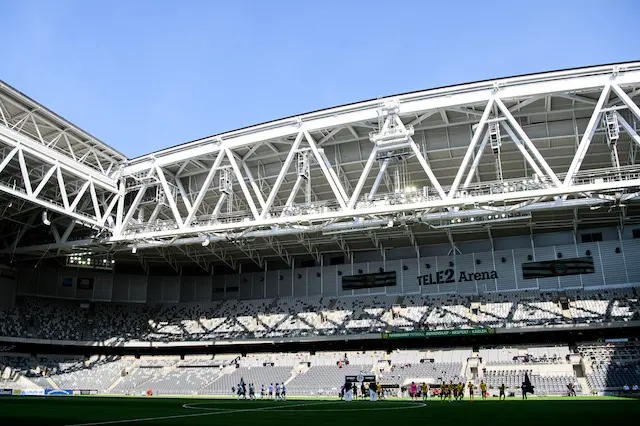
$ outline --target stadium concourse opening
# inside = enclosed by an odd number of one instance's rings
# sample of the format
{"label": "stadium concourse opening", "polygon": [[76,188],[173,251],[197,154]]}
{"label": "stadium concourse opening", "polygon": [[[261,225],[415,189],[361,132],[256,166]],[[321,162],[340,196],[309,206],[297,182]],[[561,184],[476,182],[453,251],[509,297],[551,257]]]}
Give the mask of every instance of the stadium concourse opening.
{"label": "stadium concourse opening", "polygon": [[3,231],[0,253],[0,415],[3,424],[98,425],[148,422],[152,424],[275,423],[393,422],[398,420],[466,421],[470,418],[499,418],[524,424],[567,422],[559,413],[568,413],[573,421],[591,423],[638,417],[640,374],[640,168],[638,164],[640,109],[640,62],[631,62],[512,77],[428,90],[341,106],[244,128],[129,159],[10,86],[0,83],[0,226]]}

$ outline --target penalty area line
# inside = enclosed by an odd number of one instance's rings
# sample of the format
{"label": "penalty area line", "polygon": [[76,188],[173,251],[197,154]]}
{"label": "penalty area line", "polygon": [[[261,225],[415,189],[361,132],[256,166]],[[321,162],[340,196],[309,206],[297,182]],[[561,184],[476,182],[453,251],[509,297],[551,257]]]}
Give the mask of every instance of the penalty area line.
{"label": "penalty area line", "polygon": [[[152,421],[161,420],[168,420],[185,418],[211,416],[225,414],[274,410],[290,407],[292,408],[297,407],[318,405],[327,404],[335,404],[334,400],[329,402],[297,404],[291,405],[282,405],[267,407],[243,409],[231,409],[224,411],[220,411],[201,413],[177,415],[140,418],[93,422],[69,424],[65,426],[90,426],[114,424],[120,424]],[[193,409],[184,405],[191,405],[189,404],[184,404],[182,408]]]}

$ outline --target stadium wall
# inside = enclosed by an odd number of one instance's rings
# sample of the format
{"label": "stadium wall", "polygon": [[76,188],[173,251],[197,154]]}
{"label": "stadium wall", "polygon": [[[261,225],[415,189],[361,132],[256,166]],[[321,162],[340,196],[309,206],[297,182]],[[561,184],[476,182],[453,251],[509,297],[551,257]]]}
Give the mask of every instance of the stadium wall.
{"label": "stadium wall", "polygon": [[[157,303],[199,302],[232,299],[250,299],[323,296],[327,297],[372,295],[379,294],[396,295],[417,293],[428,294],[478,294],[490,292],[521,291],[558,291],[576,289],[592,289],[636,285],[640,285],[640,238],[632,238],[631,229],[619,234],[615,228],[589,231],[602,232],[603,242],[574,243],[573,233],[552,233],[540,235],[511,237],[494,240],[495,251],[491,251],[489,241],[474,241],[458,245],[464,254],[445,254],[450,246],[435,245],[421,248],[419,258],[413,249],[389,250],[384,262],[378,253],[370,252],[357,253],[353,263],[338,265],[272,270],[262,272],[226,275],[180,276],[151,276],[100,272],[91,270],[67,268],[49,269],[40,268],[18,271],[17,294],[37,296],[112,302]],[[527,262],[577,258],[591,255],[594,263],[594,273],[531,279],[523,279],[522,265]],[[375,273],[381,271],[396,271],[397,286],[346,290],[342,290],[341,281],[343,276]],[[437,283],[439,274],[443,277],[452,275],[454,282]]]}

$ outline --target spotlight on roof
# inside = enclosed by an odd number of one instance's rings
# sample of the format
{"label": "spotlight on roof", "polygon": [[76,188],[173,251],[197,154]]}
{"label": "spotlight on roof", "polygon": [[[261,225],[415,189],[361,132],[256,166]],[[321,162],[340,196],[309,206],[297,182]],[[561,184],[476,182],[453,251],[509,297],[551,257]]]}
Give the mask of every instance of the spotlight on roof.
{"label": "spotlight on roof", "polygon": [[210,244],[210,240],[209,239],[205,239],[202,243],[202,245],[201,243],[202,247],[206,247]]}
{"label": "spotlight on roof", "polygon": [[43,211],[42,214],[42,221],[44,225],[49,226],[52,224],[48,218],[48,213],[47,211]]}
{"label": "spotlight on roof", "polygon": [[136,254],[137,252],[137,247],[133,246],[131,252],[133,253],[131,254]]}

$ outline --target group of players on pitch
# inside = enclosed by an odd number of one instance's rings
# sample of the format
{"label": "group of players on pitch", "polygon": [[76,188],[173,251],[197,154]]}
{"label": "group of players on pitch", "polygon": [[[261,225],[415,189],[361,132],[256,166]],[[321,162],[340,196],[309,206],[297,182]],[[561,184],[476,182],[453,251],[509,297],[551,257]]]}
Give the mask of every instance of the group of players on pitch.
{"label": "group of players on pitch", "polygon": [[[452,381],[449,383],[442,382],[440,387],[431,390],[431,394],[428,385],[424,382],[419,386],[413,381],[409,387],[409,395],[412,401],[417,401],[421,399],[426,402],[429,397],[439,397],[442,402],[446,401],[451,402],[452,400],[459,401],[463,401],[465,394],[465,386],[462,382],[454,383]],[[482,381],[479,386],[481,399],[485,400],[488,396],[487,385]],[[477,386],[470,382],[467,384],[469,399],[474,401],[474,394]],[[505,394],[506,386],[502,383],[499,387],[499,399],[507,399]]]}
{"label": "group of players on pitch", "polygon": [[[260,399],[264,399],[280,401],[286,401],[286,387],[284,383],[280,384],[276,383],[274,387],[273,383],[267,387],[263,384],[260,391]],[[232,387],[232,394],[237,396],[237,399],[245,399],[256,400],[256,393],[254,384],[250,383],[249,385],[245,384],[242,378],[241,381],[236,387]],[[247,387],[248,389],[248,398],[247,395]]]}

